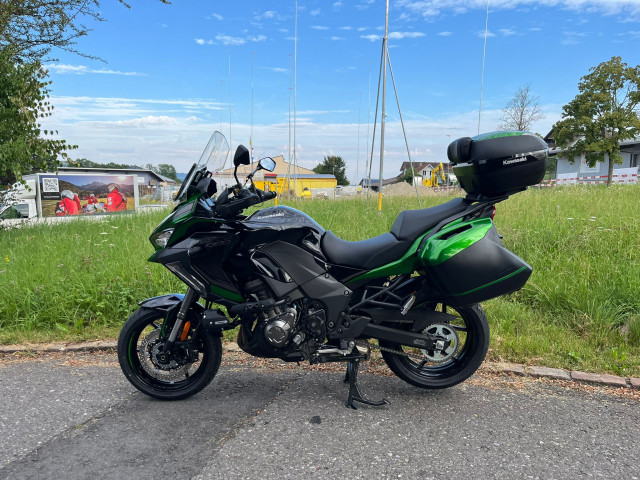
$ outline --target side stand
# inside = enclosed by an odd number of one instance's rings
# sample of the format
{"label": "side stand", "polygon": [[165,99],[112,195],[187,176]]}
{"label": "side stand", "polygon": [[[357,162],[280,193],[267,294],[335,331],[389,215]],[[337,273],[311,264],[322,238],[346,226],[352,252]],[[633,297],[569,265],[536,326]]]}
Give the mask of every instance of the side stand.
{"label": "side stand", "polygon": [[373,401],[363,398],[359,390],[357,382],[357,377],[360,363],[360,359],[352,359],[347,364],[347,369],[344,381],[344,383],[349,383],[349,391],[348,398],[345,405],[354,409],[358,409],[354,402],[358,402],[369,405],[376,406],[386,405],[390,403],[384,398],[380,401]]}

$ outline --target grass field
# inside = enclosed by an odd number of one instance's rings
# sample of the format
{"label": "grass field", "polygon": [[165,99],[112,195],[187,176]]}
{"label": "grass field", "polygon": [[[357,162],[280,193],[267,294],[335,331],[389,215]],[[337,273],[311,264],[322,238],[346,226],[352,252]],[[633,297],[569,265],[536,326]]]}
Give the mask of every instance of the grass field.
{"label": "grass field", "polygon": [[[484,303],[492,329],[491,359],[638,376],[640,372],[640,216],[638,210],[639,186],[573,187],[523,192],[498,205],[495,222],[506,246],[533,266],[534,272],[528,284],[520,292]],[[163,211],[150,214],[110,216],[100,221],[77,221],[0,232],[0,344],[27,341],[76,340],[116,336],[123,321],[135,308],[138,300],[165,293],[184,291],[185,287],[161,266],[145,262],[154,250],[147,239],[151,231],[168,212]],[[376,198],[369,200],[292,201],[288,204],[308,213],[327,229],[348,240],[359,240],[387,232],[400,210],[418,208],[416,198],[385,198],[382,215],[377,213]],[[441,204],[447,197],[422,198],[423,207]]]}

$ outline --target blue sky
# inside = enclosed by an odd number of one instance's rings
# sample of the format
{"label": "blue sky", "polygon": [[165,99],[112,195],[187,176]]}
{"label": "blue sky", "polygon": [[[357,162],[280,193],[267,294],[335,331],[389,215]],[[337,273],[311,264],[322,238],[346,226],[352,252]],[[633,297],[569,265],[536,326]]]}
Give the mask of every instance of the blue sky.
{"label": "blue sky", "polygon": [[[199,156],[213,130],[221,129],[234,148],[238,143],[249,144],[252,121],[252,82],[253,86],[253,143],[256,156],[288,154],[290,97],[292,119],[294,103],[289,91],[294,50],[295,0],[225,2],[174,0],[172,6],[153,1],[134,2],[130,10],[111,0],[101,2],[106,22],[88,25],[94,30],[77,44],[80,51],[103,58],[106,63],[56,51],[57,61],[47,63],[53,83],[51,97],[56,109],[47,124],[80,148],[71,154],[100,162],[172,164],[184,172]],[[495,130],[501,110],[519,87],[529,85],[546,115],[533,129],[544,135],[560,117],[562,106],[575,97],[579,80],[594,66],[617,55],[630,65],[640,64],[640,0],[490,0],[481,126],[482,132]],[[298,1],[298,14],[296,151],[300,165],[312,168],[327,155],[341,155],[347,163],[349,180],[363,177],[371,143],[385,11],[385,0]],[[449,140],[477,134],[486,8],[486,0],[390,0],[389,51],[413,161],[444,161]],[[388,75],[384,177],[396,175],[407,156],[391,81]],[[374,178],[378,171],[379,145],[374,150]]]}

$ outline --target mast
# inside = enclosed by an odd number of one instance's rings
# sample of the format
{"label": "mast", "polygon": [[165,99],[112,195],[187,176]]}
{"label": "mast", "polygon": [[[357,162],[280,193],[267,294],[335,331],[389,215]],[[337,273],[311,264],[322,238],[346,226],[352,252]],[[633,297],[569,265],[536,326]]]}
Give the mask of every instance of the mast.
{"label": "mast", "polygon": [[253,134],[254,112],[254,60],[255,52],[251,52],[251,60],[252,60],[251,64],[252,68],[251,87],[251,117],[250,140],[250,146],[251,164],[251,168],[253,172],[253,146],[252,142]]}
{"label": "mast", "polygon": [[487,0],[486,13],[485,31],[484,36],[484,44],[482,66],[481,81],[480,100],[479,104],[478,127],[478,136],[480,133],[481,116],[482,106],[482,102],[484,79],[484,75],[486,54],[486,50],[488,31],[489,4],[489,0]]}
{"label": "mast", "polygon": [[296,152],[297,148],[296,139],[297,107],[297,45],[298,39],[297,32],[298,14],[297,16],[298,8],[298,4],[297,0],[296,0],[295,5],[295,22],[294,45],[294,117],[293,142],[294,178],[294,193],[297,197],[297,156]]}
{"label": "mast", "polygon": [[382,63],[383,67],[383,78],[382,99],[381,122],[380,171],[379,172],[378,197],[378,212],[381,213],[382,207],[382,188],[383,172],[384,150],[385,120],[386,113],[385,112],[386,83],[387,63],[387,57],[388,53],[387,49],[388,31],[389,7],[389,0],[387,0],[386,3],[385,28],[385,32],[383,40],[383,59]]}
{"label": "mast", "polygon": [[229,95],[229,147],[232,148],[232,115],[231,92],[231,69],[230,54],[230,50],[231,44],[227,44],[228,46],[228,65],[229,87],[228,91]]}

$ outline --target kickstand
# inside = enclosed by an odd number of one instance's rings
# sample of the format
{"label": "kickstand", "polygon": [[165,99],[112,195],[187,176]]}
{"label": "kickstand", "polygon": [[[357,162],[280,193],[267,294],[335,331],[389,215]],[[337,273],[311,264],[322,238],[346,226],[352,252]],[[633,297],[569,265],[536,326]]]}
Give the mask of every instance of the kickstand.
{"label": "kickstand", "polygon": [[354,409],[358,409],[354,402],[358,402],[369,405],[378,406],[391,403],[384,398],[380,401],[373,401],[363,398],[359,390],[357,382],[357,378],[359,367],[360,359],[352,359],[347,364],[347,369],[344,381],[344,383],[349,383],[349,391],[348,398],[345,405]]}

